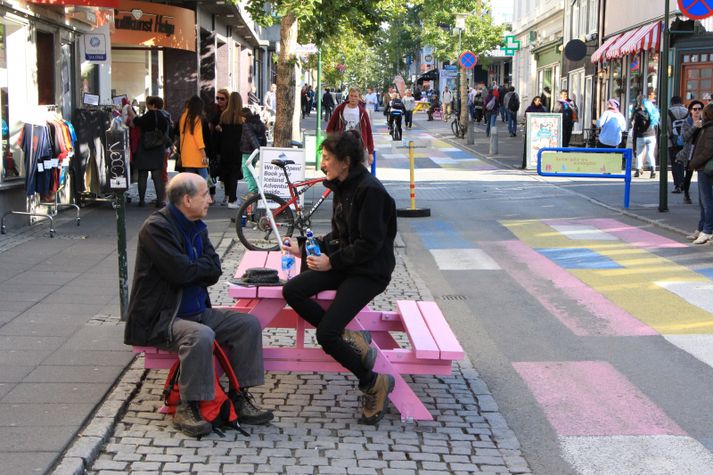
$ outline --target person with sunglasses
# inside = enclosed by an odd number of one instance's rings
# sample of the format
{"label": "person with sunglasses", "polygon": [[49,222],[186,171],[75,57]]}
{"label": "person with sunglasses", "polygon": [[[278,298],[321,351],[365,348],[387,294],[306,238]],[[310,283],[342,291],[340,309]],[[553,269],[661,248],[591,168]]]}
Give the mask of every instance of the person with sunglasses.
{"label": "person with sunglasses", "polygon": [[[693,174],[693,170],[688,167],[693,151],[693,144],[696,134],[702,125],[702,116],[703,103],[697,100],[693,100],[688,106],[689,117],[684,121],[681,130],[681,136],[684,142],[684,146],[675,156],[674,161],[679,163],[685,168],[685,175],[681,187],[684,196],[683,200],[687,205],[692,203],[689,192]],[[695,239],[697,235],[691,239]]]}
{"label": "person with sunglasses", "polygon": [[713,240],[713,177],[709,176],[704,170],[706,163],[713,159],[713,104],[710,103],[703,108],[702,115],[702,120],[693,140],[694,147],[689,164],[689,168],[698,172],[697,176],[699,196],[699,202],[701,213],[697,231],[692,234],[696,236],[692,244],[705,244]]}
{"label": "person with sunglasses", "polygon": [[[209,168],[210,176],[214,179],[213,183],[217,183],[219,177],[225,184],[225,180],[221,175],[220,153],[221,147],[222,128],[220,123],[222,114],[227,109],[230,93],[227,89],[223,88],[218,90],[216,94],[214,107],[209,117],[209,124],[210,136],[208,146],[206,150],[209,158]],[[216,193],[216,186],[214,185],[209,187],[211,196],[214,197]],[[224,206],[228,204],[228,193],[226,192],[221,205]]]}

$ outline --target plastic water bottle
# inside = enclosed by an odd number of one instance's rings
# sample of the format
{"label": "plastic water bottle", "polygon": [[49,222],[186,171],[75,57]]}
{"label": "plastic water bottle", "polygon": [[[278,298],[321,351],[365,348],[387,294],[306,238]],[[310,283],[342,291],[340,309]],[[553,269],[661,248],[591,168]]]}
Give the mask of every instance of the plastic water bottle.
{"label": "plastic water bottle", "polygon": [[291,278],[294,267],[295,262],[295,258],[290,252],[286,251],[282,251],[281,262],[281,267],[287,278],[287,280]]}
{"label": "plastic water bottle", "polygon": [[308,256],[320,256],[321,254],[319,245],[316,240],[311,230],[312,229],[306,229],[306,245],[305,249]]}

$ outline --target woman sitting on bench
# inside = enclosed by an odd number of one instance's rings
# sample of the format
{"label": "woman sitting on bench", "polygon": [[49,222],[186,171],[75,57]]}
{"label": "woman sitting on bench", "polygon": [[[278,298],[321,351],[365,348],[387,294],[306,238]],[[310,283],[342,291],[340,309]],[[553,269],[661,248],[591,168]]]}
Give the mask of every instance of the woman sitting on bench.
{"label": "woman sitting on bench", "polygon": [[[358,422],[372,425],[378,423],[385,415],[388,395],[394,388],[394,378],[390,375],[376,373],[372,371],[376,357],[376,350],[370,346],[371,337],[368,331],[345,330],[355,316],[375,297],[386,289],[395,266],[393,244],[396,233],[396,214],[394,201],[377,178],[371,175],[362,164],[363,148],[361,137],[356,130],[328,137],[322,144],[322,171],[326,174],[325,186],[333,190],[333,211],[331,232],[318,241],[320,249],[319,255],[308,255],[303,261],[308,269],[288,281],[283,290],[284,299],[300,316],[316,328],[316,339],[326,352],[359,379],[359,388],[364,394],[363,414]],[[326,310],[310,297],[326,290],[336,290],[336,295],[330,307]],[[305,254],[305,249],[294,239],[285,240],[284,249],[298,256]]]}

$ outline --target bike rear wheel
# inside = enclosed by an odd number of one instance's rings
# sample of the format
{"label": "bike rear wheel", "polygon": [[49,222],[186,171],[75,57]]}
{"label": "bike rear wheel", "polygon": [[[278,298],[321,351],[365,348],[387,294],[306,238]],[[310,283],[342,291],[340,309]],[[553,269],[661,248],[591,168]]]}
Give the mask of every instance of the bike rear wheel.
{"label": "bike rear wheel", "polygon": [[451,128],[453,133],[456,138],[461,138],[461,129],[459,121],[455,118],[451,123]]}
{"label": "bike rear wheel", "polygon": [[[236,213],[236,232],[242,244],[249,250],[278,250],[280,246],[271,226],[270,221],[260,195],[254,195],[243,203]],[[276,215],[273,210],[273,217],[281,238],[291,237],[294,229],[294,214],[292,209],[286,205],[286,201],[275,194],[265,194],[269,209],[274,210],[282,208]]]}

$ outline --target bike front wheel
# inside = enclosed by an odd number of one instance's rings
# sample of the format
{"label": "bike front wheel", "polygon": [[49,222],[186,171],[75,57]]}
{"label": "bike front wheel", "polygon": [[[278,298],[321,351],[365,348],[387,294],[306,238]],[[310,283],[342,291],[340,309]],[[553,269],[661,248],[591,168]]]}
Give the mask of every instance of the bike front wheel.
{"label": "bike front wheel", "polygon": [[267,213],[272,210],[274,220],[281,238],[291,237],[294,229],[294,213],[285,200],[274,194],[265,194],[269,211],[258,193],[245,201],[237,211],[236,220],[236,232],[241,242],[247,249],[252,250],[274,251],[280,248],[278,239],[273,230]]}
{"label": "bike front wheel", "polygon": [[451,123],[451,128],[453,133],[456,138],[460,138],[460,125],[458,121],[459,120],[453,120]]}

